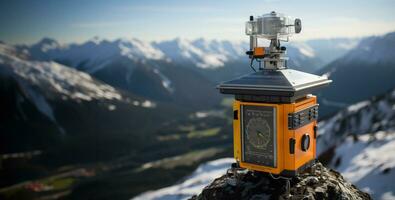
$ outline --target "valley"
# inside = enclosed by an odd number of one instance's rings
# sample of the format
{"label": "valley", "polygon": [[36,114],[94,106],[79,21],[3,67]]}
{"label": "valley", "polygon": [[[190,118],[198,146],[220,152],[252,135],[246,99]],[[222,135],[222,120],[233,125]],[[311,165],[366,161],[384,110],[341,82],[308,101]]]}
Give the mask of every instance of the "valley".
{"label": "valley", "polygon": [[[220,158],[232,156],[232,125],[231,96],[222,96],[215,88],[218,83],[251,72],[245,52],[247,42],[220,41],[200,39],[188,40],[177,38],[173,40],[157,42],[144,42],[137,39],[119,39],[111,41],[97,38],[78,44],[61,44],[52,39],[45,38],[33,45],[11,45],[0,43],[0,143],[0,155],[24,155],[0,160],[0,198],[19,199],[23,197],[45,199],[57,198],[78,199],[82,197],[100,199],[106,199],[116,193],[118,199],[128,199],[143,192],[169,186],[189,175],[199,164]],[[328,123],[335,119],[340,120],[335,136],[324,133],[320,140],[322,148],[339,144],[332,141],[341,141],[350,135],[342,116],[334,115],[338,111],[356,102],[387,91],[395,86],[392,81],[393,63],[383,61],[391,57],[380,57],[380,62],[364,62],[358,52],[371,46],[391,41],[392,34],[383,36],[364,39],[347,39],[319,40],[288,44],[289,68],[327,75],[336,82],[334,89],[327,89],[318,94],[321,100],[338,103],[336,108],[325,102],[320,102],[320,114],[324,124],[321,129],[330,131]],[[378,122],[360,133],[384,131],[387,126]],[[372,90],[368,90],[375,76],[370,75],[381,72],[385,74],[384,78],[377,82]],[[350,84],[343,74],[351,74],[356,70],[360,70],[353,80],[356,84]],[[327,158],[328,165],[338,158],[331,158],[335,153],[331,152]],[[379,51],[393,52],[390,45]],[[329,143],[325,137],[336,137]],[[31,157],[28,152],[41,152]],[[370,119],[381,119],[381,114]],[[359,118],[350,123],[361,122]],[[158,175],[164,178],[158,182]],[[353,133],[360,129],[351,129]]]}

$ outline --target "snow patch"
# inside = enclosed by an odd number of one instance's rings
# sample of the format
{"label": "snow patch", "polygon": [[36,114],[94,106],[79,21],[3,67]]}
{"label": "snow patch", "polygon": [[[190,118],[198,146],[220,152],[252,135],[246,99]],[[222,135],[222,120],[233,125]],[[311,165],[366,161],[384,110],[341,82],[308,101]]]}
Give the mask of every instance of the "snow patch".
{"label": "snow patch", "polygon": [[153,102],[148,100],[146,100],[140,104],[142,105],[140,106],[147,108],[155,108],[156,106],[157,105]]}
{"label": "snow patch", "polygon": [[108,110],[112,111],[116,109],[116,106],[114,105],[109,105],[108,108]]}
{"label": "snow patch", "polygon": [[337,47],[341,49],[350,50],[354,48],[358,45],[359,41],[357,40],[353,41],[351,41],[344,43],[340,43],[336,45]]}
{"label": "snow patch", "polygon": [[155,74],[156,74],[161,78],[162,82],[162,86],[171,93],[174,93],[175,90],[173,86],[172,88],[172,84],[169,78],[167,77],[157,69],[155,69],[153,70]]}
{"label": "snow patch", "polygon": [[164,52],[166,57],[173,62],[183,63],[187,63],[191,62],[196,66],[200,68],[216,68],[223,67],[225,64],[227,62],[238,59],[245,54],[241,52],[246,49],[246,43],[238,42],[221,41],[212,40],[210,41],[202,39],[191,41],[184,39],[177,38],[177,39],[168,41],[164,41],[157,43],[152,44],[163,52]]}
{"label": "snow patch", "polygon": [[316,55],[313,48],[312,48],[308,45],[304,43],[299,42],[296,42],[292,43],[292,45],[293,46],[303,55],[307,57],[312,58],[316,56]]}
{"label": "snow patch", "polygon": [[54,62],[35,62],[27,61],[8,55],[0,54],[0,58],[6,60],[9,65],[9,69],[19,76],[30,82],[34,85],[42,86],[48,90],[53,90],[71,99],[87,101],[90,101],[94,99],[121,100],[123,99],[121,95],[117,90],[110,86],[93,80],[90,75],[59,64]]}
{"label": "snow patch", "polygon": [[314,57],[315,55],[314,51],[312,50],[314,49],[303,47],[305,48],[299,48],[299,51],[304,55],[308,57]]}
{"label": "snow patch", "polygon": [[[370,132],[376,132],[379,130],[387,130],[395,128],[395,101],[394,90],[388,94],[383,96],[379,99],[367,101],[363,101],[349,106],[332,117],[319,123],[319,137],[317,141],[317,155],[318,155],[327,149],[343,141],[348,134],[364,134]],[[329,103],[324,100],[323,103]]]}
{"label": "snow patch", "polygon": [[190,198],[191,196],[199,194],[204,187],[210,183],[216,178],[225,174],[227,169],[230,168],[231,164],[235,160],[232,158],[224,158],[209,162],[205,164],[200,165],[192,174],[179,184],[172,186],[153,191],[146,192],[136,197],[132,198],[132,200],[182,200]]}
{"label": "snow patch", "polygon": [[50,50],[55,49],[59,47],[57,43],[53,42],[54,43],[44,44],[42,45],[41,50],[44,52],[46,52]]}
{"label": "snow patch", "polygon": [[[336,160],[340,159],[340,165],[335,169],[340,171],[345,178],[371,194],[374,199],[385,199],[382,198],[393,194],[388,194],[395,190],[395,186],[393,184],[393,179],[395,176],[395,132],[380,132],[373,134],[367,134],[359,136],[356,142],[352,137],[348,137],[341,145],[336,148],[336,156],[332,164],[334,167]],[[382,194],[387,194],[387,195],[382,196]]]}
{"label": "snow patch", "polygon": [[157,60],[165,58],[164,57],[164,53],[159,50],[152,47],[149,43],[145,43],[139,40],[135,39],[131,40],[120,40],[119,42],[120,54],[129,58],[133,60],[137,60],[140,58],[150,59]]}
{"label": "snow patch", "polygon": [[370,101],[363,101],[352,105],[347,108],[348,112],[355,112],[361,109],[362,108],[370,105]]}

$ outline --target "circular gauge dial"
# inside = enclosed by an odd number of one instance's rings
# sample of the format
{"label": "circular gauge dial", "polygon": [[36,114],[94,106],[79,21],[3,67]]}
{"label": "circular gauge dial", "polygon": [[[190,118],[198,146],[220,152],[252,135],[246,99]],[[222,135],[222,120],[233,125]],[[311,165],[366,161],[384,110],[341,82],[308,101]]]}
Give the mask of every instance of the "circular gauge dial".
{"label": "circular gauge dial", "polygon": [[261,165],[271,167],[275,167],[276,165],[277,154],[276,149],[276,137],[275,108],[268,106],[254,106],[246,105],[242,107],[242,121],[241,125],[242,133],[242,158],[243,162]]}
{"label": "circular gauge dial", "polygon": [[247,124],[246,130],[246,134],[248,142],[255,148],[262,150],[265,150],[270,142],[271,138],[271,130],[268,122],[263,118],[259,117],[255,117],[250,119]]}

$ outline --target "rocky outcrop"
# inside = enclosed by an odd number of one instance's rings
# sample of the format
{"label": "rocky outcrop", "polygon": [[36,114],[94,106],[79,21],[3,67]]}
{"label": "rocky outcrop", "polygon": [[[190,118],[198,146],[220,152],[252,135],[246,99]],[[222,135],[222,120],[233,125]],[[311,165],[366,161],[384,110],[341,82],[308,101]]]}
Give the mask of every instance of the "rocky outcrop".
{"label": "rocky outcrop", "polygon": [[190,200],[213,200],[246,199],[250,200],[277,199],[290,199],[294,200],[298,199],[309,200],[332,199],[362,200],[371,198],[368,194],[361,191],[353,185],[345,180],[339,173],[333,170],[325,168],[322,164],[318,162],[311,168],[303,172],[299,175],[295,177],[287,179],[286,178],[268,174],[239,169],[230,169],[227,174],[214,180],[210,185],[206,186],[198,196],[193,196]]}

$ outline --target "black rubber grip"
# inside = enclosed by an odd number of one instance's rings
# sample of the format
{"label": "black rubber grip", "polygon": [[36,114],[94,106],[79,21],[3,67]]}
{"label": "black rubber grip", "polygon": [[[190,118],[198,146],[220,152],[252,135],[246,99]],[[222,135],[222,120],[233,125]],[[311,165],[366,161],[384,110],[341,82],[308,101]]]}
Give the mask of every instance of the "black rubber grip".
{"label": "black rubber grip", "polygon": [[289,143],[290,154],[294,154],[295,152],[295,144],[296,142],[294,138],[290,138]]}

